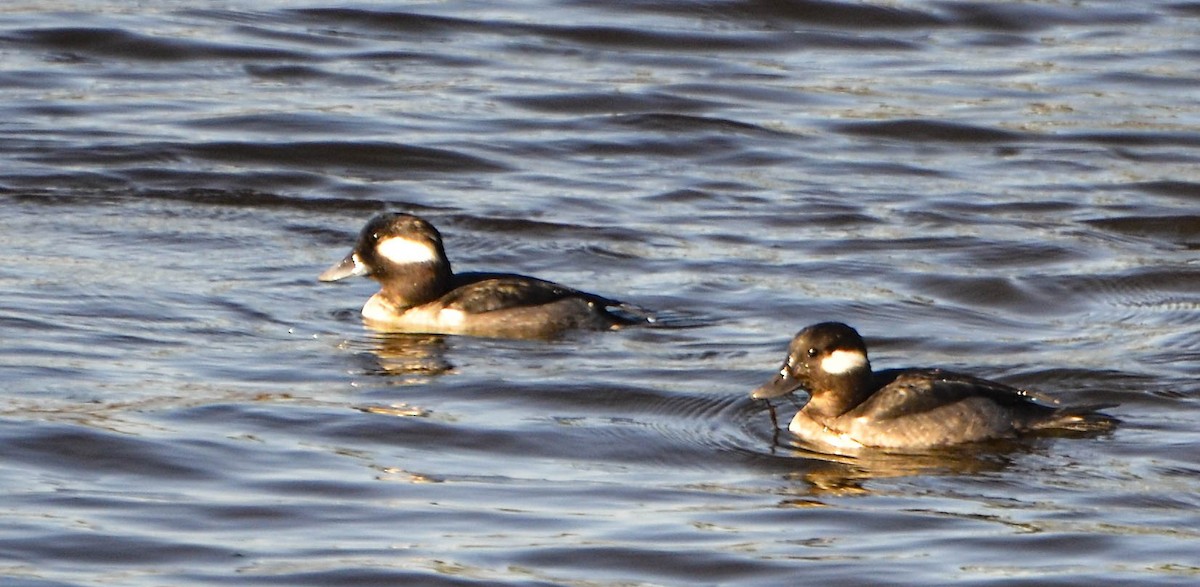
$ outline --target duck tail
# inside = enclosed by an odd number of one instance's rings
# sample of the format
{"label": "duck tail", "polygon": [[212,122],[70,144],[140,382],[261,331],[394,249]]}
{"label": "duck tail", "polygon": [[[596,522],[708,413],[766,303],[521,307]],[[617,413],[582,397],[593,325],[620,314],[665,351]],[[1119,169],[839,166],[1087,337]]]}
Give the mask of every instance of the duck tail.
{"label": "duck tail", "polygon": [[708,322],[682,312],[674,311],[655,311],[637,305],[624,302],[614,302],[606,307],[607,312],[620,322],[622,326],[630,326],[634,325],[669,329],[704,327]]}
{"label": "duck tail", "polygon": [[1105,403],[1063,407],[1056,410],[1054,416],[1035,427],[1039,429],[1054,429],[1077,432],[1101,432],[1113,429],[1120,423],[1119,419],[1099,411],[1115,407],[1119,404],[1111,403]]}
{"label": "duck tail", "polygon": [[627,324],[655,324],[658,320],[658,315],[653,311],[637,305],[624,302],[612,301],[605,309],[620,321]]}

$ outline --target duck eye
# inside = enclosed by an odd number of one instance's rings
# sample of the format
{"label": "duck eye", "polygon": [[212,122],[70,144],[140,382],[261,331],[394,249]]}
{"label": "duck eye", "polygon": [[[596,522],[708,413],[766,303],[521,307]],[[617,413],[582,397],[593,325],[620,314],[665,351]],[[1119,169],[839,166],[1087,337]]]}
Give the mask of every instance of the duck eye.
{"label": "duck eye", "polygon": [[815,348],[809,348],[806,353],[808,357],[812,358],[817,356],[819,353],[817,349]]}

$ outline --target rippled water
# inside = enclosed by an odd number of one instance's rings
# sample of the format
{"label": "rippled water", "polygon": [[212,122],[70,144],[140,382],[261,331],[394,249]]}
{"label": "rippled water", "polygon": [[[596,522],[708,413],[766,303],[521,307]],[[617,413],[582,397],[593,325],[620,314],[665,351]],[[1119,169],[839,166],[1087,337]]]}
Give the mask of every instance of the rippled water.
{"label": "rippled water", "polygon": [[[1183,2],[574,2],[476,3],[6,2],[0,9],[0,377],[5,391],[0,409],[0,572],[4,585],[811,584],[995,584],[1194,583],[1200,576],[1200,408],[1200,98],[1199,4]],[[772,374],[797,328],[829,318],[851,322],[867,336],[877,366],[945,366],[1038,389],[1067,401],[1119,402],[1120,429],[1098,438],[1052,438],[952,457],[831,459],[796,451],[747,392]],[[384,336],[363,329],[356,314],[372,284],[317,284],[315,275],[346,252],[365,218],[384,208],[420,213],[442,229],[457,269],[520,271],[706,322],[701,328],[585,334],[554,342]]]}

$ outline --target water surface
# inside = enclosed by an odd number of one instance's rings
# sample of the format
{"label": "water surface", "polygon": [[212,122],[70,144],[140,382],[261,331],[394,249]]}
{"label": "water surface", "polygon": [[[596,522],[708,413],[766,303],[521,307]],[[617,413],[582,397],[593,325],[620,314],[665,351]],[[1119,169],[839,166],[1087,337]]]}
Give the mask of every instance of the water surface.
{"label": "water surface", "polygon": [[[0,361],[0,492],[0,573],[6,585],[642,585],[1194,583],[1200,571],[1200,444],[1196,436],[1200,338],[1200,102],[1196,97],[1200,5],[1168,2],[634,2],[611,7],[583,2],[471,3],[117,2],[78,0],[6,3],[0,10]],[[747,392],[775,371],[790,336],[806,323],[846,320],[866,335],[876,366],[943,366],[1037,389],[1068,402],[1119,402],[1117,431],[1095,438],[1046,438],[953,458],[829,459],[796,449]],[[362,328],[357,312],[373,284],[317,284],[315,275],[345,254],[365,219],[381,209],[416,212],[440,227],[457,269],[524,272],[705,322],[698,328],[586,333],[551,342],[381,335]]]}

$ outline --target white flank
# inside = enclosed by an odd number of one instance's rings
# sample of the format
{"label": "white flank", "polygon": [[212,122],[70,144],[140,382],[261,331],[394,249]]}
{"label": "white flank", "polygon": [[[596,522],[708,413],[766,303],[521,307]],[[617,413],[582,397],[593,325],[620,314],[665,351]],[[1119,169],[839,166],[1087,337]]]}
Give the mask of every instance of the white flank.
{"label": "white flank", "polygon": [[376,245],[376,250],[379,255],[396,264],[408,264],[433,262],[439,260],[436,250],[428,244],[400,237],[391,237],[379,241]]}
{"label": "white flank", "polygon": [[438,322],[444,327],[457,327],[463,324],[465,317],[465,313],[459,310],[451,309],[441,309],[438,315]]}
{"label": "white flank", "polygon": [[851,350],[835,350],[821,361],[821,369],[827,373],[832,374],[844,374],[867,367],[868,362],[866,356],[862,352]]}

